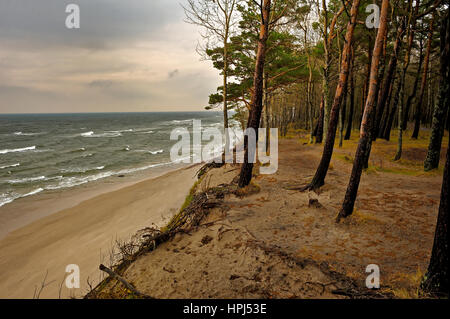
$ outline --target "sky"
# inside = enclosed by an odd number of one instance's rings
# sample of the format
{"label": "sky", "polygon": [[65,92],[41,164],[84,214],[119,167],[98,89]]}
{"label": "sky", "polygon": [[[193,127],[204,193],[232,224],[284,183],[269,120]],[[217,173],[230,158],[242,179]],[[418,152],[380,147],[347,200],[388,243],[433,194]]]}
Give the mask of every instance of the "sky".
{"label": "sky", "polygon": [[[202,61],[195,49],[200,38],[198,28],[184,22],[183,0],[0,0],[0,113],[40,113],[188,111],[203,110],[207,104],[209,95],[220,85],[221,79],[218,71],[213,68],[210,61]],[[67,17],[66,6],[72,3],[80,7],[80,29],[67,29],[65,22]]]}

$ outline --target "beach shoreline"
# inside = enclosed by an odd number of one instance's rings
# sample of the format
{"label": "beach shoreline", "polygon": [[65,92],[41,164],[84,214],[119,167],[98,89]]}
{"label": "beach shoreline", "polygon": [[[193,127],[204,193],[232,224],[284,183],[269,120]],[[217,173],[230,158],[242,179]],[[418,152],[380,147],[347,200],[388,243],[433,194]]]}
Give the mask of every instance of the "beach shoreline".
{"label": "beach shoreline", "polygon": [[12,202],[0,207],[0,240],[6,237],[9,233],[26,226],[38,220],[66,209],[71,208],[85,201],[100,195],[118,190],[138,183],[147,180],[156,178],[177,170],[188,167],[190,164],[172,164],[172,166],[165,166],[155,167],[133,174],[119,176],[115,175],[77,186],[55,190],[48,190],[34,195],[16,199]]}
{"label": "beach shoreline", "polygon": [[[103,275],[97,268],[100,263],[107,262],[109,251],[117,240],[128,240],[138,230],[153,224],[161,227],[178,211],[195,180],[198,165],[179,165],[170,169],[153,170],[137,175],[112,179],[86,186],[52,193],[45,193],[21,199],[0,208],[0,249],[2,253],[0,257],[0,298],[32,298],[36,287],[40,287],[47,273],[46,283],[50,283],[41,293],[40,298],[58,298],[60,285],[62,284],[62,298],[83,296],[87,291],[89,284],[94,285],[102,279]],[[81,288],[68,290],[64,286],[65,266],[73,263],[80,267]]]}

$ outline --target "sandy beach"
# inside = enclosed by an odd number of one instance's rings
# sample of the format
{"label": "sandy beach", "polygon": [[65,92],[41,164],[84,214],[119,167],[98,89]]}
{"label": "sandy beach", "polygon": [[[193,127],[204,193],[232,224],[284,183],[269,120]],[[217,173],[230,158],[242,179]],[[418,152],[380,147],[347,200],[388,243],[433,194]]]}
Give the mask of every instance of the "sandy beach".
{"label": "sandy beach", "polygon": [[[35,289],[39,290],[47,272],[46,285],[39,298],[58,298],[61,284],[66,276],[65,269],[68,264],[77,264],[80,269],[80,289],[68,289],[62,284],[61,294],[62,298],[83,296],[88,290],[88,280],[93,286],[105,276],[98,270],[98,264],[108,262],[110,250],[117,239],[126,240],[140,229],[153,224],[161,226],[179,209],[195,179],[195,174],[199,167],[194,166],[176,170],[161,176],[134,183],[130,182],[119,190],[117,185],[105,186],[102,191],[79,191],[68,195],[64,191],[52,198],[46,197],[31,198],[11,204],[8,209],[10,214],[5,214],[7,206],[3,207],[1,223],[3,232],[0,236],[0,298],[33,298]],[[8,223],[7,216],[11,219]]]}

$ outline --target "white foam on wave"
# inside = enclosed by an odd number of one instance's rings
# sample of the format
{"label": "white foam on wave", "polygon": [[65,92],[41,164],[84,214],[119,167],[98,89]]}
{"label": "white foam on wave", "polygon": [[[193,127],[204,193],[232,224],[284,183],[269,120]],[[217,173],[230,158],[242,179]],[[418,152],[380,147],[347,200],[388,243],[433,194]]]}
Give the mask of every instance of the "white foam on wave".
{"label": "white foam on wave", "polygon": [[122,136],[122,133],[118,132],[111,132],[113,131],[102,133],[96,134],[92,131],[88,131],[90,132],[81,133],[80,136],[90,138],[110,138]]}
{"label": "white foam on wave", "polygon": [[36,189],[26,194],[22,195],[21,194],[21,198],[37,194],[38,193],[44,191],[44,189],[43,188],[39,188],[37,189]]}
{"label": "white foam on wave", "polygon": [[134,150],[134,152],[145,153],[146,153],[154,155],[159,154],[164,152],[165,151],[161,149],[153,151],[152,150],[138,149],[139,150]]}
{"label": "white foam on wave", "polygon": [[85,132],[80,134],[81,136],[86,137],[91,136],[95,133],[92,131],[88,131],[90,132]]}
{"label": "white foam on wave", "polygon": [[20,166],[20,163],[16,163],[16,164],[7,165],[3,166],[0,167],[0,169],[10,168]]}
{"label": "white foam on wave", "polygon": [[125,129],[123,130],[117,130],[107,131],[107,133],[121,133],[128,132],[132,132],[135,130],[131,129]]}
{"label": "white foam on wave", "polygon": [[[140,167],[119,170],[117,171],[108,171],[102,172],[92,175],[81,177],[77,176],[71,177],[64,177],[60,176],[48,178],[44,176],[44,180],[41,176],[36,178],[29,178],[28,180],[32,179],[36,180],[40,179],[46,181],[54,179],[58,179],[61,181],[59,183],[38,188],[28,193],[24,194],[12,193],[14,194],[0,194],[0,207],[4,205],[12,202],[17,199],[29,196],[34,195],[43,191],[48,190],[55,190],[74,187],[101,179],[117,175],[129,174],[145,170],[152,168],[159,167],[179,163],[180,161],[175,161],[173,162],[166,162],[148,165]],[[94,168],[99,170],[104,168],[104,166],[101,166]],[[191,157],[189,155],[188,157],[180,159],[181,160],[187,159]]]}
{"label": "white foam on wave", "polygon": [[97,166],[99,167],[81,168],[76,167],[74,168],[70,168],[64,169],[66,168],[61,169],[60,171],[64,173],[84,173],[90,171],[101,170],[105,168],[105,166]]}
{"label": "white foam on wave", "polygon": [[13,149],[8,149],[0,150],[0,154],[4,154],[18,152],[23,152],[33,150],[37,149],[36,148],[36,146],[31,146],[29,147]]}
{"label": "white foam on wave", "polygon": [[38,188],[34,190],[25,194],[14,193],[10,194],[0,194],[0,207],[4,206],[4,205],[12,202],[17,199],[22,198],[29,196],[31,196],[41,192],[45,190],[42,188]]}
{"label": "white foam on wave", "polygon": [[77,186],[81,185],[101,179],[117,175],[129,174],[157,167],[168,165],[175,163],[176,162],[165,162],[163,163],[152,164],[140,167],[119,170],[117,171],[107,171],[99,173],[92,175],[81,177],[77,176],[71,177],[64,177],[58,184],[46,186],[45,189],[50,190],[56,190],[64,188],[68,188]]}
{"label": "white foam on wave", "polygon": [[44,133],[26,133],[19,131],[18,132],[14,132],[13,135],[20,136],[31,136],[40,135]]}
{"label": "white foam on wave", "polygon": [[62,176],[47,177],[45,176],[40,176],[36,177],[31,177],[19,179],[12,180],[8,180],[8,183],[13,184],[20,184],[33,182],[40,181],[48,181],[58,179],[62,179]]}
{"label": "white foam on wave", "polygon": [[1,194],[0,197],[0,207],[2,207],[4,205],[12,202],[19,197],[18,194],[14,194],[10,195],[6,194]]}
{"label": "white foam on wave", "polygon": [[187,119],[185,120],[173,120],[168,123],[170,123],[174,124],[187,123],[194,122],[192,121],[196,119]]}

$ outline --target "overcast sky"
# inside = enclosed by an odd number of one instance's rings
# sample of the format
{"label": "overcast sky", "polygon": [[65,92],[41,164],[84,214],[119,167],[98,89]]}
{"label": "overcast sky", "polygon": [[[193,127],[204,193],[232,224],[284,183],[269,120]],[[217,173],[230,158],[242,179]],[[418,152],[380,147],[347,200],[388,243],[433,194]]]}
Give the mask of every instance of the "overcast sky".
{"label": "overcast sky", "polygon": [[[165,111],[202,110],[207,104],[208,96],[220,83],[220,76],[209,61],[201,61],[195,50],[199,37],[197,28],[184,22],[184,13],[180,4],[183,0],[0,0],[0,113],[81,112],[154,111]],[[64,23],[68,14],[64,11],[70,2],[80,6],[80,29],[67,29]]]}

